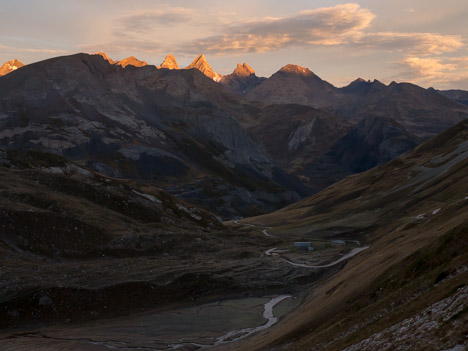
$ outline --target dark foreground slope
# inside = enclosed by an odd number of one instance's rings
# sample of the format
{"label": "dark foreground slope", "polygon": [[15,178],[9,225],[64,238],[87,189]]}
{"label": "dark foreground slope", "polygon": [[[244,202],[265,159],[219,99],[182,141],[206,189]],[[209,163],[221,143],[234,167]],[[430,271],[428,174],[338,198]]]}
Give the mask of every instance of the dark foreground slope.
{"label": "dark foreground slope", "polygon": [[[265,257],[264,251],[282,241],[278,238],[269,238],[258,232],[225,228],[214,216],[151,185],[108,177],[72,162],[60,156],[34,151],[7,151],[0,154],[0,350],[7,342],[16,351],[24,332],[49,325],[56,325],[60,330],[71,324],[132,314],[155,309],[169,309],[235,297],[262,296],[302,290],[303,286],[332,272],[307,272],[292,269],[285,263],[280,264]],[[10,330],[14,333],[14,340],[10,340]]]}
{"label": "dark foreground slope", "polygon": [[467,304],[468,258],[468,122],[464,121],[420,146],[410,153],[367,172],[349,177],[314,196],[273,214],[250,219],[249,222],[275,227],[270,231],[287,235],[356,240],[371,246],[353,259],[336,275],[311,290],[307,302],[270,332],[232,348],[242,350],[343,350],[435,350],[467,347],[466,332],[468,324]]}
{"label": "dark foreground slope", "polygon": [[100,55],[77,54],[48,60],[29,65],[0,78],[0,147],[10,149],[33,148],[66,156],[110,176],[148,181],[170,190],[174,194],[210,209],[226,217],[266,212],[298,200],[305,189],[276,167],[259,142],[251,139],[234,116],[247,113],[240,102],[216,83],[197,70],[179,70],[157,69],[153,66],[140,67],[112,65]]}

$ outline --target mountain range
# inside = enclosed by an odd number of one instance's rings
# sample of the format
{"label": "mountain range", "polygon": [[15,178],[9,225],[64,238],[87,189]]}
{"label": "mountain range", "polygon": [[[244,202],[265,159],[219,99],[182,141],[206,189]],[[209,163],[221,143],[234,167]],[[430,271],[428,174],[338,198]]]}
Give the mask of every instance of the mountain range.
{"label": "mountain range", "polygon": [[231,75],[219,76],[202,54],[183,70],[171,54],[157,67],[133,57],[116,62],[102,53],[68,55],[22,66],[12,61],[0,84],[0,350],[166,349],[195,350],[207,347],[216,350],[408,350],[462,350],[467,348],[468,302],[468,110],[463,91],[439,91],[405,83],[384,83],[359,79],[339,89],[305,68],[290,63],[268,78],[259,78],[247,63],[239,64]]}
{"label": "mountain range", "polygon": [[7,149],[34,148],[63,155],[111,176],[149,181],[181,198],[202,206],[226,218],[255,215],[273,210],[320,190],[349,175],[367,170],[409,151],[423,141],[468,117],[468,106],[453,100],[437,91],[405,83],[386,84],[359,79],[342,88],[337,88],[317,76],[307,68],[289,64],[268,78],[259,78],[247,63],[239,64],[231,75],[222,76],[212,70],[204,55],[199,55],[186,69],[180,69],[175,57],[169,54],[158,68],[132,57],[116,62],[103,53],[93,55],[81,54],[56,58],[29,65],[5,76],[0,82],[2,123],[0,144]]}

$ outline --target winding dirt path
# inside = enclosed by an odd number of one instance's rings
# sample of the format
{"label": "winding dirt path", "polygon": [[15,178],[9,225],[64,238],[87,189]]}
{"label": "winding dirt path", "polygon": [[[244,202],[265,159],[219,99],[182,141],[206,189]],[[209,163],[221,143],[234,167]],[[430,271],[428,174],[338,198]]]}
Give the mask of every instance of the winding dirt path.
{"label": "winding dirt path", "polygon": [[[318,268],[328,268],[336,265],[342,262],[355,256],[365,250],[371,246],[363,246],[365,247],[354,248],[348,253],[341,257],[335,261],[328,264],[322,265],[310,265],[298,263],[293,262],[282,257],[281,260],[293,266],[297,267],[317,269]],[[268,237],[272,237],[272,235],[267,232],[268,229],[272,229],[272,227],[257,226],[257,225],[246,223],[240,223],[239,220],[235,220],[233,223],[237,225],[244,225],[249,226],[254,228],[265,229],[261,232]],[[268,256],[272,256],[273,253],[279,253],[289,251],[287,250],[278,250],[276,246],[275,248],[267,249],[264,253]],[[347,242],[352,242],[356,243],[360,246],[360,242],[355,240],[347,240]],[[333,242],[333,240],[319,239],[325,241]]]}

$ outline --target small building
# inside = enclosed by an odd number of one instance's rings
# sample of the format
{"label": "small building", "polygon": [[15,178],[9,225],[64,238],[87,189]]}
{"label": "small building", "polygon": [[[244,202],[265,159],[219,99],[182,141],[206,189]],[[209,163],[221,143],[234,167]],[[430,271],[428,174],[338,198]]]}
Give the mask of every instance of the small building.
{"label": "small building", "polygon": [[302,251],[313,251],[313,247],[311,246],[311,242],[294,242],[294,247],[299,250]]}
{"label": "small building", "polygon": [[343,240],[332,240],[332,243],[338,245],[344,245],[347,243]]}

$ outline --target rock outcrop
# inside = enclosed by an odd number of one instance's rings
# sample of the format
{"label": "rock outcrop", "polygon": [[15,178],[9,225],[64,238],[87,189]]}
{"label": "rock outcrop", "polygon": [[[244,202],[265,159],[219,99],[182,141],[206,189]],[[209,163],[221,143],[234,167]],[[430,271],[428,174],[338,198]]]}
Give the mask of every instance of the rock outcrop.
{"label": "rock outcrop", "polygon": [[23,67],[24,65],[22,62],[16,59],[13,59],[3,64],[0,68],[0,76],[6,75],[7,74],[18,69],[19,68]]}

